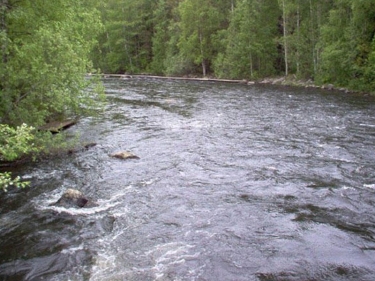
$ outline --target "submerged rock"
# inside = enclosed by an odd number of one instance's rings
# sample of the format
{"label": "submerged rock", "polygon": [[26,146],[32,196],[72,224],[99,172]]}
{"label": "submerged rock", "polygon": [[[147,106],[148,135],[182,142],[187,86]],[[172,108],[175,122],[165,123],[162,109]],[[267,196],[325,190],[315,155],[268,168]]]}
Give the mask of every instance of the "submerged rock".
{"label": "submerged rock", "polygon": [[112,157],[125,160],[128,159],[140,159],[139,157],[135,155],[130,152],[126,151],[121,151],[123,152],[119,152],[111,154],[109,155]]}
{"label": "submerged rock", "polygon": [[68,207],[66,208],[76,207],[81,208],[85,207],[85,208],[98,206],[98,204],[93,201],[89,198],[84,196],[83,193],[75,189],[67,189],[61,197],[56,203],[52,204],[53,206]]}

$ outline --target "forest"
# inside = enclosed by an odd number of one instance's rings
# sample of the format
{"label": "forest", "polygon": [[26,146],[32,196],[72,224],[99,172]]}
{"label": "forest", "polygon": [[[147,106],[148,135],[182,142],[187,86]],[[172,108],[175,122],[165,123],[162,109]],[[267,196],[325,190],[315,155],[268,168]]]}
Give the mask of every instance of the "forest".
{"label": "forest", "polygon": [[[39,153],[50,145],[50,138],[36,129],[49,121],[80,116],[95,108],[105,97],[99,79],[87,78],[88,73],[107,73],[152,74],[170,76],[189,76],[255,80],[267,77],[283,76],[309,80],[318,85],[329,84],[363,92],[375,92],[375,1],[370,0],[129,0],[0,0],[0,161],[12,161],[26,154]],[[8,174],[0,174],[0,188],[12,183]]]}
{"label": "forest", "polygon": [[373,91],[375,87],[375,1],[371,0],[179,0],[108,0],[101,3],[99,8],[104,29],[98,38],[98,44],[92,54],[94,66],[106,73],[140,73],[185,76],[211,76],[221,78],[254,80],[265,77],[280,76],[293,76],[299,79],[311,79],[317,84],[329,83],[338,86],[363,91]]}

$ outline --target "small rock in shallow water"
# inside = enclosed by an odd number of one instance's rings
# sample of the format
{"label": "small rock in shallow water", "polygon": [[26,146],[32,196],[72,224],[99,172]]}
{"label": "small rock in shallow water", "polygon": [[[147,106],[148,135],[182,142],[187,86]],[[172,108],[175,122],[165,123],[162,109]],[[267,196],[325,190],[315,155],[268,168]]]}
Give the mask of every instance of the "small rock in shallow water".
{"label": "small rock in shallow water", "polygon": [[139,157],[135,155],[130,152],[126,151],[121,151],[123,152],[119,152],[111,154],[110,156],[116,158],[125,160],[128,159],[140,159]]}

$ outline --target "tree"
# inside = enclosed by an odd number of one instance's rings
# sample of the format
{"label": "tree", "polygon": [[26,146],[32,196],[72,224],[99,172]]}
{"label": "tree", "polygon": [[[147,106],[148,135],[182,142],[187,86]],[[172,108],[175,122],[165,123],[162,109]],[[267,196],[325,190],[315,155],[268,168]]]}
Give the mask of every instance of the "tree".
{"label": "tree", "polygon": [[329,13],[329,21],[321,27],[321,36],[319,42],[319,46],[322,50],[321,55],[321,62],[319,70],[318,79],[321,83],[332,83],[339,86],[348,87],[361,90],[374,90],[371,80],[373,67],[372,63],[373,59],[373,45],[375,25],[375,2],[367,0],[358,1],[350,0],[336,0],[333,8]]}
{"label": "tree", "polygon": [[157,7],[153,14],[153,18],[154,32],[152,38],[152,60],[150,68],[151,72],[157,74],[166,74],[166,67],[165,63],[167,59],[168,54],[168,50],[171,51],[171,49],[167,48],[168,43],[173,35],[172,33],[173,29],[171,28],[173,19],[173,15],[177,6],[173,2],[165,0],[161,0],[157,2]]}
{"label": "tree", "polygon": [[215,73],[220,77],[253,79],[262,76],[272,75],[274,72],[274,62],[277,56],[277,47],[274,40],[277,35],[277,25],[279,10],[274,0],[261,1],[257,0],[245,0],[240,2],[233,12],[230,21],[229,27],[223,36],[226,46],[225,51],[219,54],[215,62]]}
{"label": "tree", "polygon": [[123,72],[135,73],[145,71],[148,69],[152,59],[152,48],[153,20],[152,16],[155,6],[154,0],[141,0],[137,1],[127,0],[110,0],[101,3],[100,9],[105,29],[99,38],[99,45],[93,55],[94,65],[105,72],[118,73],[125,73]]}
{"label": "tree", "polygon": [[[95,38],[101,27],[100,19],[96,9],[97,0],[58,0],[54,1],[34,0],[0,0],[0,42],[1,46],[0,75],[0,161],[13,161],[26,154],[37,153],[45,149],[41,144],[46,144],[48,139],[47,134],[40,134],[34,129],[48,121],[81,115],[97,101],[103,97],[100,85],[96,79],[86,79],[85,75],[92,71],[89,53],[96,42]],[[22,183],[19,178],[12,179],[10,173],[0,173],[0,188],[6,190],[7,186],[12,185],[23,187],[27,183]],[[90,86],[92,91],[86,90]]]}
{"label": "tree", "polygon": [[85,1],[61,1],[48,2],[40,0],[29,0],[7,1],[3,0],[1,8],[3,12],[1,17],[2,23],[1,39],[2,47],[2,59],[0,73],[0,122],[15,125],[26,123],[37,127],[49,120],[80,114],[82,107],[93,101],[92,93],[85,91],[89,81],[83,76],[92,69],[88,56],[91,49],[95,43],[95,36],[100,28],[100,23],[96,9],[88,9]]}
{"label": "tree", "polygon": [[203,77],[207,75],[208,69],[214,57],[216,50],[212,43],[213,36],[218,30],[220,23],[220,13],[209,0],[185,0],[180,3],[178,9],[181,19],[179,26],[181,31],[181,35],[178,44],[179,49],[182,55],[187,58],[192,60],[196,64],[201,65]]}

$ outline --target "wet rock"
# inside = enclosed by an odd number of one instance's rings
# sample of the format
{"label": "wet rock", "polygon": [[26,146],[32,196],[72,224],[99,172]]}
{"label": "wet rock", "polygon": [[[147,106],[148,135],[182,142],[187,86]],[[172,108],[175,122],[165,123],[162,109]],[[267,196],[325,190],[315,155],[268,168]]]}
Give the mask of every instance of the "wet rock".
{"label": "wet rock", "polygon": [[126,151],[121,151],[123,152],[117,152],[109,155],[112,157],[124,160],[129,159],[140,159],[139,157],[130,152]]}
{"label": "wet rock", "polygon": [[96,146],[98,144],[94,143],[88,143],[86,144],[82,147],[69,149],[67,152],[68,154],[72,154],[87,150],[91,148]]}
{"label": "wet rock", "polygon": [[85,207],[86,208],[98,206],[98,204],[93,201],[89,198],[83,195],[83,193],[75,189],[67,189],[63,195],[61,197],[56,203],[52,204],[53,206],[57,206],[69,208],[73,207],[77,208],[81,208]]}

